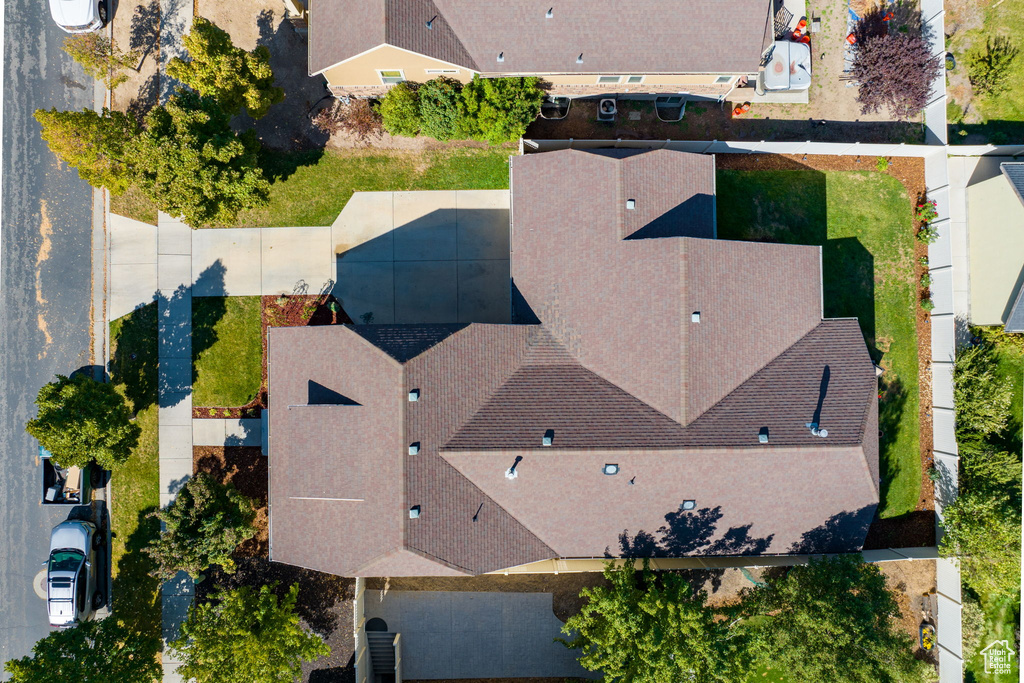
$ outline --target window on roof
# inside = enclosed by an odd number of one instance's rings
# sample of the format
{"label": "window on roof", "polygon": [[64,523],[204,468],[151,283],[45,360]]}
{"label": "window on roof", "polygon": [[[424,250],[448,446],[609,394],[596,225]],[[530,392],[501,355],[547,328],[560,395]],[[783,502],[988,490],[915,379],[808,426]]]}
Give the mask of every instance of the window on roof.
{"label": "window on roof", "polygon": [[396,84],[405,81],[404,72],[401,70],[377,70],[383,84]]}
{"label": "window on roof", "polygon": [[598,76],[597,84],[616,84],[621,82],[622,76]]}
{"label": "window on roof", "polygon": [[724,84],[728,83],[732,80],[733,76],[720,76],[716,78],[715,84]]}
{"label": "window on roof", "polygon": [[631,75],[627,77],[626,82],[629,84],[639,84],[643,82],[644,76]]}

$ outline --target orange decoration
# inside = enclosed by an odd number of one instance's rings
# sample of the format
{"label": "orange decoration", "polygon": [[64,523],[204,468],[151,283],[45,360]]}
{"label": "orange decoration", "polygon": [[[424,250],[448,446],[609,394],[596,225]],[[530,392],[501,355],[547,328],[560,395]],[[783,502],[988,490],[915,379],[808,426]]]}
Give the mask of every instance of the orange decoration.
{"label": "orange decoration", "polygon": [[850,33],[846,38],[847,42],[852,45],[856,43],[856,38],[854,33]]}
{"label": "orange decoration", "polygon": [[807,24],[807,23],[806,19],[801,19],[798,23],[797,29],[802,31],[802,30],[806,28]]}
{"label": "orange decoration", "polygon": [[738,106],[733,110],[733,112],[734,116],[738,116],[742,115],[743,111],[742,107]]}
{"label": "orange decoration", "polygon": [[810,44],[810,37],[805,35],[801,38],[799,42],[806,44]]}

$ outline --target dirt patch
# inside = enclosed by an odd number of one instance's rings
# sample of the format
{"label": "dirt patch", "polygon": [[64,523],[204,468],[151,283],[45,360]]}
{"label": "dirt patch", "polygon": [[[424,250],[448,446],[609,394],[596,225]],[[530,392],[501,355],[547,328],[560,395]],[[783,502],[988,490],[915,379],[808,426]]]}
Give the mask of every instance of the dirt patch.
{"label": "dirt patch", "polygon": [[129,78],[111,93],[111,107],[119,111],[132,113],[140,120],[159,100],[159,76],[160,26],[161,15],[159,0],[125,0],[117,3],[111,21],[112,43],[117,50],[125,52],[136,51],[140,59],[135,69],[123,72]]}
{"label": "dirt patch", "polygon": [[935,624],[934,599],[936,588],[936,569],[934,560],[882,562],[876,565],[886,577],[887,586],[894,592],[900,611],[900,627],[915,640],[914,657],[937,664],[935,654],[924,651],[920,646],[919,629],[924,620]]}

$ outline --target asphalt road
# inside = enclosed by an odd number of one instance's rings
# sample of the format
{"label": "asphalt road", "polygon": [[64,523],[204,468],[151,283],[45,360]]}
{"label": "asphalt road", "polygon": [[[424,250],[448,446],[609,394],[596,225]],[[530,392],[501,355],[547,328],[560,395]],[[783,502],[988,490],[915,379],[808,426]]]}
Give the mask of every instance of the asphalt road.
{"label": "asphalt road", "polygon": [[5,0],[3,148],[2,261],[0,268],[0,566],[0,663],[29,653],[34,642],[49,632],[44,603],[35,593],[32,582],[47,554],[50,528],[67,517],[67,509],[42,508],[35,441],[24,432],[24,423],[36,413],[33,402],[39,388],[56,373],[67,374],[89,363],[91,283],[92,191],[73,171],[61,166],[39,137],[39,126],[31,115],[36,108],[81,109],[93,103],[93,83],[60,49],[65,34],[51,22],[46,0]]}

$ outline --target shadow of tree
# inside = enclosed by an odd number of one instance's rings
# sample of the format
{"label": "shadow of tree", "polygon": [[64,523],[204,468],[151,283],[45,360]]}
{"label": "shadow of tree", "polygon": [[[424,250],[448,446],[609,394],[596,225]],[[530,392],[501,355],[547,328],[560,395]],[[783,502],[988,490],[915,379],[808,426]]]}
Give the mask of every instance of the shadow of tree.
{"label": "shadow of tree", "polygon": [[[772,542],[773,534],[761,539],[750,535],[752,524],[733,527],[716,537],[718,522],[724,516],[720,506],[690,511],[679,509],[665,514],[666,523],[654,533],[641,530],[631,537],[626,529],[619,536],[620,556],[625,558],[705,556],[718,555],[754,555],[764,553]],[[613,557],[606,548],[606,557]]]}
{"label": "shadow of tree", "polygon": [[890,483],[899,476],[900,457],[894,451],[901,426],[901,422],[908,396],[901,380],[897,377],[889,379],[884,374],[880,381],[879,398],[879,464],[881,477],[880,496],[880,506],[885,509]]}
{"label": "shadow of tree", "polygon": [[158,104],[160,80],[159,74],[153,74],[146,80],[140,88],[136,96],[131,99],[127,108],[127,113],[131,116],[141,125],[145,117],[150,111],[154,107]]}
{"label": "shadow of tree", "polygon": [[876,7],[862,17],[855,27],[854,31],[859,42],[869,38],[886,35],[890,30],[914,36],[919,36],[927,40],[931,39],[932,31],[931,27],[923,22],[923,18],[917,4],[900,0],[900,1]]}
{"label": "shadow of tree", "polygon": [[138,70],[147,57],[159,45],[160,31],[160,5],[159,0],[151,0],[147,3],[141,3],[135,6],[133,15],[131,19],[129,45],[129,50],[141,52],[140,61],[136,68]]}
{"label": "shadow of tree", "polygon": [[154,566],[148,555],[142,551],[159,535],[160,522],[150,515],[157,509],[151,506],[138,512],[138,525],[125,544],[125,552],[117,562],[117,575],[113,582],[112,607],[115,615],[131,629],[145,636],[152,636],[158,649],[161,630],[161,618],[159,581],[148,574]]}
{"label": "shadow of tree", "polygon": [[117,342],[110,359],[108,368],[114,384],[120,387],[131,403],[135,415],[155,403],[157,394],[158,358],[157,338],[154,332],[157,328],[157,303],[151,303],[134,311],[131,315],[125,316],[114,323],[118,326]]}
{"label": "shadow of tree", "polygon": [[801,540],[791,545],[790,552],[796,554],[814,554],[847,552],[861,545],[872,522],[876,506],[869,505],[855,511],[846,511],[833,515],[820,526],[804,533]]}

